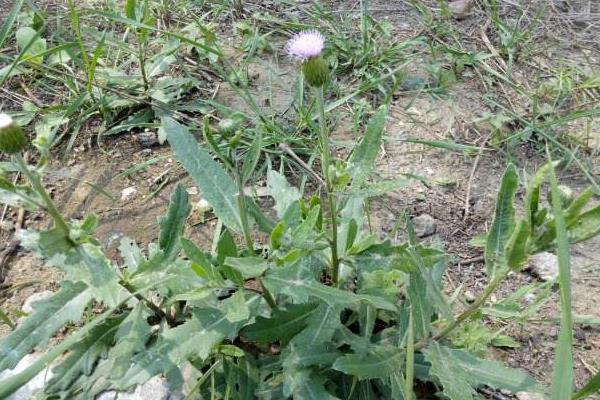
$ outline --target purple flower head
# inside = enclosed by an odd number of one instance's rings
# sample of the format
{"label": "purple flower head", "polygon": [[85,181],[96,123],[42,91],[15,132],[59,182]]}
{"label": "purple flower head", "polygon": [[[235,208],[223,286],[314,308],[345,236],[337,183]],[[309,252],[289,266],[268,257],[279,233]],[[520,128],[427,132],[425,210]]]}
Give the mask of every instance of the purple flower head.
{"label": "purple flower head", "polygon": [[320,56],[321,53],[324,47],[325,39],[323,35],[316,30],[307,31],[301,32],[293,36],[288,42],[285,49],[288,55],[299,60],[304,61],[308,59]]}

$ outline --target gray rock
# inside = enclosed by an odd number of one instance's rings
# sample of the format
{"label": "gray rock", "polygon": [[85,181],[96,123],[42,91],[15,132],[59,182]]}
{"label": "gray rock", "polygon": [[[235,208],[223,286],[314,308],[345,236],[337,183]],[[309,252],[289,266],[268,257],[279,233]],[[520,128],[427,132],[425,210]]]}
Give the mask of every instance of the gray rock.
{"label": "gray rock", "polygon": [[[52,377],[51,366],[38,374],[26,384],[6,399],[4,400],[28,400],[34,397],[37,392],[44,387],[45,383]],[[0,373],[0,382],[23,371],[30,366],[42,356],[38,353],[31,353],[22,358],[14,369],[3,371],[5,372]]]}
{"label": "gray rock", "polygon": [[33,311],[33,306],[32,308],[33,303],[38,301],[43,300],[49,297],[53,294],[53,292],[48,290],[38,292],[34,293],[25,300],[23,305],[22,307],[22,311],[29,314]]}
{"label": "gray rock", "polygon": [[543,252],[534,255],[530,257],[528,261],[528,265],[531,271],[543,281],[549,281],[553,280],[557,278],[559,274],[558,263],[558,259],[554,254],[547,252]]}
{"label": "gray rock", "polygon": [[179,393],[174,393],[169,390],[168,384],[166,379],[159,376],[155,376],[142,385],[138,385],[133,392],[129,392],[107,391],[102,393],[96,397],[96,400],[150,400],[148,399],[157,400],[178,400],[182,399],[182,395]]}
{"label": "gray rock", "polygon": [[423,237],[431,235],[435,233],[436,229],[436,223],[435,219],[431,216],[427,214],[422,214],[413,218],[412,222],[414,226],[416,235],[419,237]]}

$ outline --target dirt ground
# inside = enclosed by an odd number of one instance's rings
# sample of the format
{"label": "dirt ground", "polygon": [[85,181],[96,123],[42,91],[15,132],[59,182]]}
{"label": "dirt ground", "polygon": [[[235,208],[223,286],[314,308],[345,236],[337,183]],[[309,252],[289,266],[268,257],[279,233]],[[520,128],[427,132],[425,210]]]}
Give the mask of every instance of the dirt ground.
{"label": "dirt ground", "polygon": [[[400,173],[420,175],[440,183],[429,185],[416,181],[410,188],[391,193],[374,200],[371,205],[371,215],[374,226],[381,234],[393,231],[400,216],[406,213],[412,216],[427,214],[435,219],[435,233],[423,240],[442,242],[453,260],[446,277],[448,293],[463,284],[463,291],[479,294],[486,282],[480,250],[469,243],[473,237],[486,231],[490,223],[498,183],[509,159],[516,163],[522,176],[545,163],[543,153],[527,143],[511,148],[468,154],[407,143],[402,139],[445,140],[485,147],[491,134],[489,127],[479,123],[480,116],[490,108],[481,98],[489,89],[475,73],[454,85],[447,94],[440,96],[422,95],[415,99],[400,95],[393,101],[386,129],[385,144],[377,165],[378,173],[391,179]],[[97,132],[91,127],[80,138],[67,159],[53,161],[46,182],[54,198],[68,217],[78,219],[90,213],[98,213],[101,223],[96,234],[114,260],[118,260],[117,248],[122,237],[136,238],[142,247],[157,237],[157,217],[163,214],[175,184],[181,181],[188,189],[194,202],[199,202],[201,194],[172,157],[168,145],[146,145],[143,133],[133,132],[106,139],[103,152],[93,144]],[[538,321],[505,328],[520,344],[520,348],[491,350],[496,357],[515,367],[523,368],[545,383],[550,383],[552,359],[558,332],[557,325],[544,322],[559,315],[558,297],[556,291],[543,309]],[[11,312],[20,309],[24,300],[34,292],[55,289],[61,276],[23,249],[18,250],[5,271],[5,280],[0,287],[0,307]],[[600,238],[572,247],[574,313],[600,318],[597,302],[600,271]],[[598,369],[600,360],[600,325],[578,324],[575,331],[576,384],[579,388]],[[374,17],[390,20],[399,39],[422,32],[423,28],[408,1],[370,1]],[[588,24],[576,32],[580,45],[562,48],[558,40],[556,52],[563,58],[587,60],[586,68],[597,68],[598,60],[589,57],[589,31],[594,29],[593,19],[588,19],[582,7],[571,25]],[[188,226],[187,235],[209,247],[216,220],[195,210]],[[530,272],[513,274],[495,296],[499,300],[524,284],[539,281]],[[467,38],[479,41],[480,12],[476,10],[460,22]],[[577,169],[564,172],[563,180],[577,192],[587,187],[587,182]],[[7,209],[0,235],[0,243],[8,243],[13,235],[10,222],[16,220],[17,210]],[[344,127],[348,117],[343,112],[335,116],[339,120],[332,135],[334,143],[353,138]],[[234,107],[242,107],[236,97],[224,85],[217,92],[218,100]],[[49,223],[41,214],[26,214],[25,227],[43,228]],[[330,1],[325,3],[334,10],[356,10],[356,2]],[[258,76],[254,83],[257,95],[271,73],[261,73],[260,62],[257,66]],[[151,160],[156,160],[144,169],[129,176],[119,176],[123,171]],[[535,39],[544,44],[547,35],[559,35],[556,31],[544,31]],[[590,2],[589,15],[598,15],[600,5]],[[564,133],[578,135],[579,125],[568,126]],[[525,68],[516,75],[527,81],[530,71]],[[572,2],[571,8],[578,11],[584,2]],[[282,83],[279,87],[285,100],[289,94]],[[0,325],[0,337],[8,332],[7,325]],[[594,151],[590,155],[593,165],[599,165]],[[434,10],[438,1],[426,1]],[[396,240],[404,238],[402,226]],[[290,67],[283,63],[276,67],[284,70]],[[511,2],[498,2],[509,8]]]}

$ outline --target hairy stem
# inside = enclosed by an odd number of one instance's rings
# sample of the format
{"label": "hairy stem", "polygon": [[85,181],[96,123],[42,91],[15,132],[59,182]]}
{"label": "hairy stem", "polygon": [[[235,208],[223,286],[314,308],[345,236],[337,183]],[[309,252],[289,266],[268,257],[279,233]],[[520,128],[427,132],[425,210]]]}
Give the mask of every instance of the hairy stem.
{"label": "hairy stem", "polygon": [[67,238],[69,235],[69,228],[62,215],[56,207],[43,186],[40,177],[36,172],[32,172],[27,164],[24,160],[21,154],[16,154],[14,157],[21,170],[30,182],[33,188],[40,196],[48,213],[50,214],[57,228],[61,230]]}
{"label": "hairy stem", "polygon": [[498,286],[504,279],[509,271],[502,272],[493,277],[479,297],[449,325],[430,339],[423,339],[415,345],[415,349],[419,349],[424,347],[428,344],[430,340],[437,341],[445,337],[462,323],[471,318],[496,290]]}
{"label": "hairy stem", "polygon": [[333,191],[333,186],[328,171],[332,161],[332,157],[329,142],[324,105],[323,85],[317,89],[317,105],[319,113],[319,117],[320,133],[319,138],[321,150],[321,154],[322,172],[325,178],[326,189],[330,212],[332,231],[331,249],[332,279],[334,285],[337,285],[339,276],[339,260],[337,246],[338,248],[338,233],[336,200]]}

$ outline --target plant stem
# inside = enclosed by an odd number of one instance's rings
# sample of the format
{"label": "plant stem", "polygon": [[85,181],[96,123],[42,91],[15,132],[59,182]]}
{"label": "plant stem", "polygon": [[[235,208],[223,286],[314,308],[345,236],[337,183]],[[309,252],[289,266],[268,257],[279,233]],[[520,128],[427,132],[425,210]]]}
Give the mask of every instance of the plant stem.
{"label": "plant stem", "polygon": [[65,235],[68,239],[70,230],[61,213],[56,207],[43,186],[39,176],[36,172],[32,172],[27,164],[24,160],[21,154],[17,153],[14,158],[24,174],[31,183],[34,190],[39,194],[42,199],[46,209],[52,218],[57,228],[59,228]]}
{"label": "plant stem", "polygon": [[[250,232],[246,207],[244,191],[239,165],[236,160],[236,165],[233,171],[238,189],[238,205],[243,234],[249,252],[253,255],[255,254],[252,238]],[[273,310],[277,308],[275,299],[263,283],[260,277],[257,279],[262,289],[262,293],[265,300]]]}
{"label": "plant stem", "polygon": [[146,71],[145,64],[145,59],[144,46],[142,42],[140,37],[138,35],[138,56],[140,67],[142,77],[144,85],[145,92],[147,92],[149,88],[149,83]]}
{"label": "plant stem", "polygon": [[332,233],[331,248],[332,280],[334,285],[337,285],[339,276],[339,261],[338,254],[337,215],[336,200],[333,191],[333,186],[328,171],[331,164],[332,157],[328,137],[324,105],[323,85],[316,90],[317,94],[317,105],[319,113],[320,136],[319,138],[321,149],[321,166],[322,172],[325,178],[326,188],[331,217]]}
{"label": "plant stem", "polygon": [[415,345],[415,351],[427,345],[430,340],[437,341],[445,337],[463,322],[472,317],[487,300],[492,293],[494,293],[498,286],[508,274],[508,270],[506,270],[493,277],[486,287],[481,295],[463,312],[451,323],[445,328],[430,339],[424,338]]}

